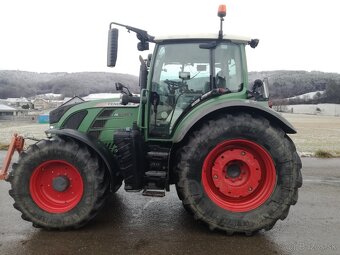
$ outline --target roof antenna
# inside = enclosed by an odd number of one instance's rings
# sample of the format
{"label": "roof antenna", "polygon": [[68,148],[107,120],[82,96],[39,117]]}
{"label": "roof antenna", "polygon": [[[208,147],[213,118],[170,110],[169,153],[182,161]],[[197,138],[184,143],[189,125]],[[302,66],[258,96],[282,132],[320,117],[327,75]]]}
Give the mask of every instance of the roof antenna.
{"label": "roof antenna", "polygon": [[226,5],[219,5],[218,12],[218,17],[220,17],[220,28],[219,32],[218,39],[223,39],[223,24],[224,18],[226,15]]}

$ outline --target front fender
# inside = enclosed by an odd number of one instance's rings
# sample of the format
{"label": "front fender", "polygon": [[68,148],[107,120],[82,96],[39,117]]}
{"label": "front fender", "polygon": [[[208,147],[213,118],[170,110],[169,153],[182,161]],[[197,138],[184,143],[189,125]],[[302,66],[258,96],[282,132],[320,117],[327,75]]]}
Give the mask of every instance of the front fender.
{"label": "front fender", "polygon": [[232,100],[224,101],[220,100],[213,104],[203,104],[197,107],[190,112],[185,116],[180,121],[176,126],[174,135],[173,136],[173,142],[177,143],[181,141],[192,127],[196,124],[203,118],[215,112],[244,112],[255,113],[264,117],[268,119],[269,121],[274,123],[284,130],[287,133],[293,134],[297,132],[293,126],[284,118],[279,114],[270,108],[263,106],[255,101],[249,100]]}
{"label": "front fender", "polygon": [[112,187],[115,187],[120,178],[119,175],[119,167],[115,159],[113,154],[108,150],[108,148],[97,139],[86,134],[73,129],[50,129],[46,131],[45,130],[46,134],[56,135],[62,137],[68,137],[73,139],[90,147],[94,151],[96,152],[99,157],[100,157],[107,168],[110,176]]}

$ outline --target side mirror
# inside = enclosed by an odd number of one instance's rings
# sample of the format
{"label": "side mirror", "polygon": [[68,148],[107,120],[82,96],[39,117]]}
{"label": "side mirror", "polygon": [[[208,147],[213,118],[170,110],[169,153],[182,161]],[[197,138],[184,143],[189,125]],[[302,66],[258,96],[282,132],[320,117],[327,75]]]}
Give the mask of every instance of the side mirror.
{"label": "side mirror", "polygon": [[149,67],[151,66],[152,54],[148,54],[147,61],[146,63],[148,68]]}
{"label": "side mirror", "polygon": [[115,85],[117,91],[122,91],[124,86],[120,83],[118,82],[116,82]]}
{"label": "side mirror", "polygon": [[139,81],[139,85],[141,88],[142,89],[146,89],[147,85],[147,81],[148,71],[147,65],[142,57],[143,56],[139,56],[140,64]]}
{"label": "side mirror", "polygon": [[250,39],[252,40],[248,43],[251,47],[252,48],[256,48],[257,47],[259,43],[259,39]]}
{"label": "side mirror", "polygon": [[149,50],[149,43],[145,41],[140,41],[139,43],[138,41],[137,48],[139,51]]}
{"label": "side mirror", "polygon": [[263,81],[259,79],[256,79],[254,82],[252,90],[254,92],[259,91],[257,90],[263,86]]}
{"label": "side mirror", "polygon": [[110,67],[115,67],[117,58],[118,44],[118,29],[114,28],[110,28],[108,35],[108,41],[107,60],[107,66]]}
{"label": "side mirror", "polygon": [[[254,84],[251,91],[252,94],[255,98],[255,100],[262,101],[268,100],[269,98],[269,94],[268,83],[264,83],[262,80],[258,79],[254,81]],[[269,81],[267,80],[265,79],[265,81]]]}
{"label": "side mirror", "polygon": [[269,98],[269,82],[268,77],[265,77],[263,80],[263,92],[264,98],[270,99]]}

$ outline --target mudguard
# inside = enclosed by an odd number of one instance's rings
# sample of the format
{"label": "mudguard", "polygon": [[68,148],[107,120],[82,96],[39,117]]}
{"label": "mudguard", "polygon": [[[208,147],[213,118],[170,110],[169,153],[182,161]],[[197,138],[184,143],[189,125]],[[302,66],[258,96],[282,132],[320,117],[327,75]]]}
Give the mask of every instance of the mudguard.
{"label": "mudguard", "polygon": [[176,143],[180,142],[185,136],[190,129],[202,119],[207,116],[216,112],[238,112],[242,111],[243,112],[255,113],[266,118],[271,122],[274,123],[287,133],[293,134],[297,132],[293,126],[284,118],[279,114],[270,108],[263,106],[255,101],[251,100],[231,100],[227,101],[220,101],[207,107],[198,108],[190,112],[185,116],[181,120],[177,125],[175,129],[176,130],[173,137],[173,142]]}
{"label": "mudguard", "polygon": [[62,137],[69,137],[84,144],[85,144],[95,151],[102,160],[107,168],[110,175],[111,187],[115,187],[117,183],[120,179],[119,172],[119,167],[115,159],[113,153],[108,150],[106,146],[102,144],[99,140],[92,137],[87,134],[78,131],[73,129],[50,129],[44,132],[47,134],[56,135]]}

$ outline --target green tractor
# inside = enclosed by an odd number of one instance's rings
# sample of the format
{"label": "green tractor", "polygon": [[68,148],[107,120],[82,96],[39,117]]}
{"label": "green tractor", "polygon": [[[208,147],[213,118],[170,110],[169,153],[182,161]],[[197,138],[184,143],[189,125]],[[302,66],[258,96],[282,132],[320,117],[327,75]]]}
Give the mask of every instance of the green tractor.
{"label": "green tractor", "polygon": [[287,218],[290,207],[297,202],[298,190],[302,185],[301,162],[293,143],[287,134],[297,133],[294,127],[268,106],[268,84],[258,79],[251,85],[248,80],[245,47],[256,48],[258,39],[224,35],[222,27],[225,10],[223,6],[219,9],[220,25],[219,33],[211,34],[158,37],[151,36],[146,31],[117,23],[110,23],[108,50],[108,66],[115,67],[118,45],[118,29],[113,27],[122,26],[136,34],[139,41],[137,46],[140,51],[149,50],[149,43],[155,43],[154,53],[146,59],[141,58],[139,82],[140,95],[133,95],[125,85],[117,83],[116,87],[121,93],[121,99],[104,99],[61,106],[50,113],[50,128],[47,132],[47,138],[39,141],[20,153],[20,158],[6,178],[11,184],[10,194],[15,200],[14,207],[22,213],[22,218],[31,222],[37,227],[62,230],[81,227],[94,217],[101,208],[109,194],[117,191],[124,181],[124,189],[129,192],[140,192],[144,195],[161,197],[174,186],[185,209],[197,219],[207,224],[211,230],[216,229],[224,231],[228,234],[239,233],[252,234],[258,231],[271,229],[277,221]]}

